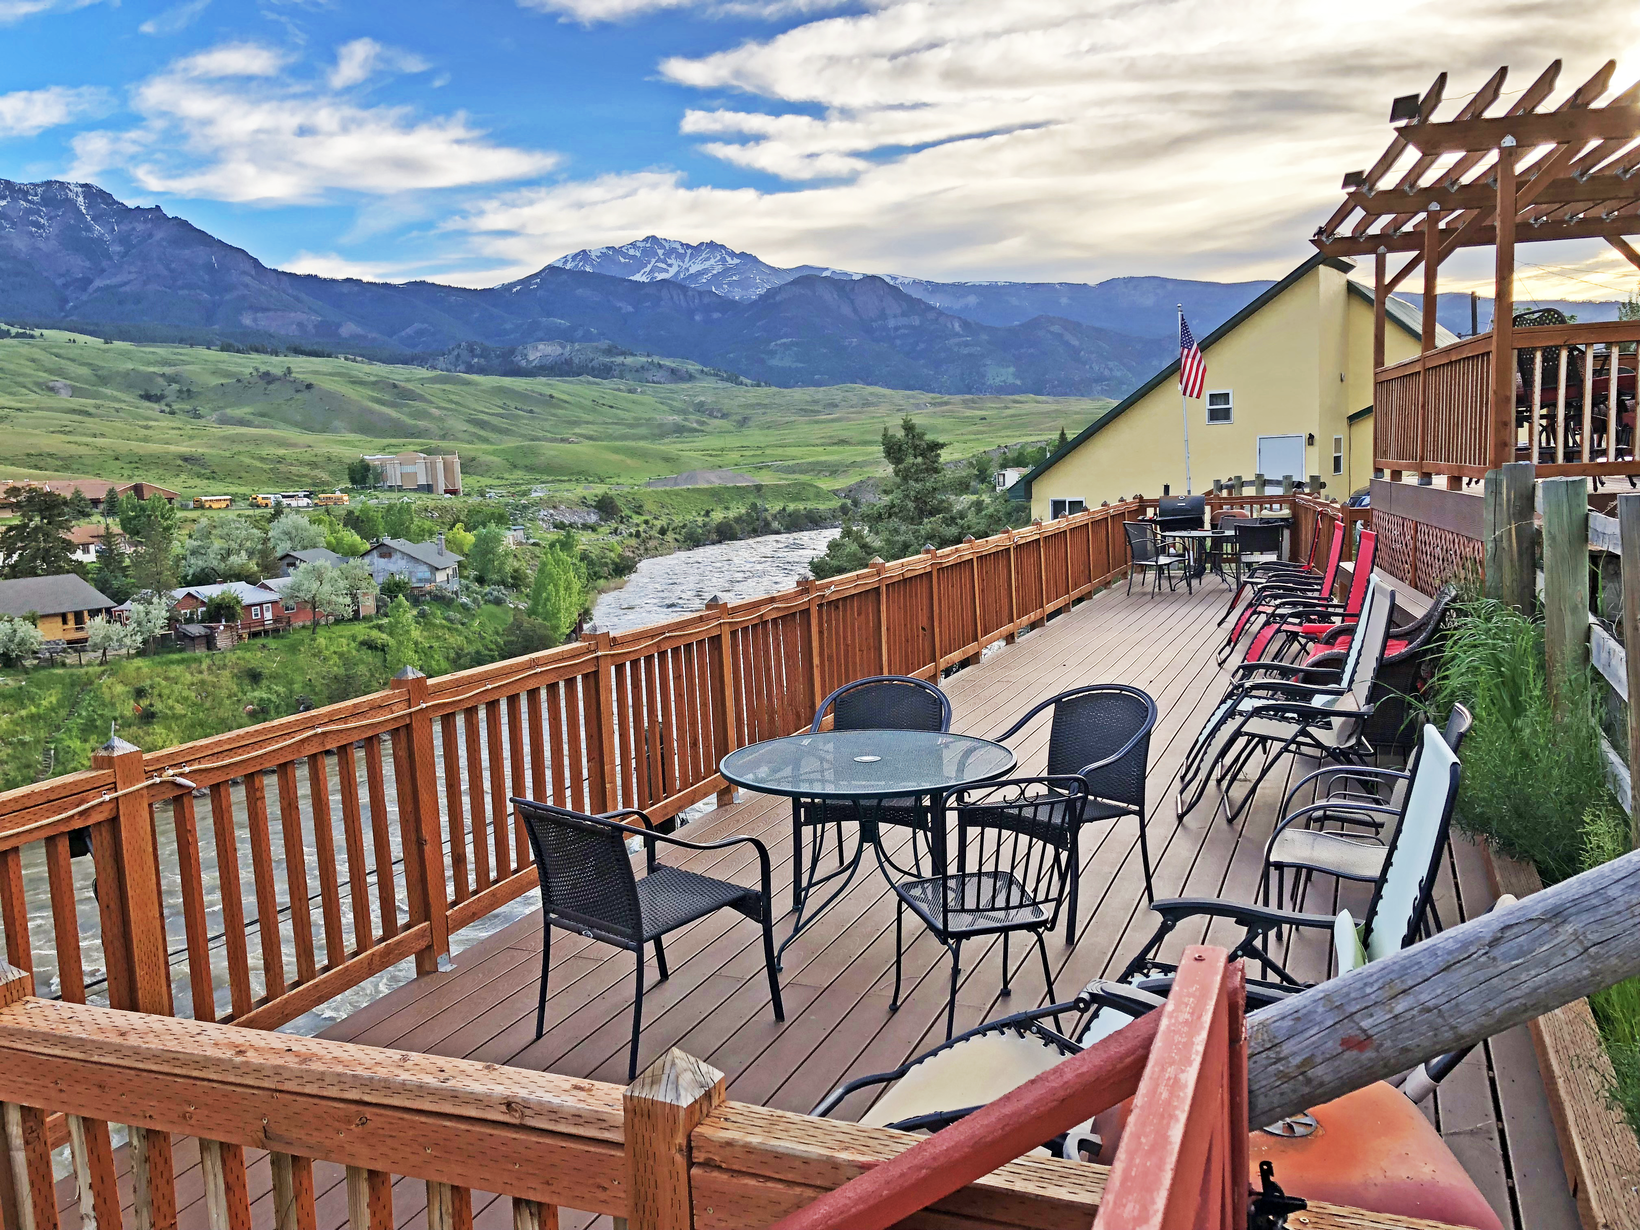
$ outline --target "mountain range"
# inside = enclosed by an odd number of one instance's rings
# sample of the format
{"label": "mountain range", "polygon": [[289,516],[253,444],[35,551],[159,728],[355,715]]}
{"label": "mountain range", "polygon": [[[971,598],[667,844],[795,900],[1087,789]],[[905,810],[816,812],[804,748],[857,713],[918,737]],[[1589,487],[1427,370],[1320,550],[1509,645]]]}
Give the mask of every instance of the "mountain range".
{"label": "mountain range", "polygon": [[[295,274],[270,268],[249,254],[160,209],[130,207],[91,183],[0,181],[0,321],[21,325],[52,325],[139,341],[240,342],[334,350],[446,369],[595,375],[603,371],[613,348],[681,359],[781,387],[859,384],[942,393],[1122,396],[1174,355],[1175,304],[1182,302],[1198,335],[1207,333],[1269,284],[1126,277],[1094,285],[1067,283],[934,282],[807,266],[781,268],[716,243],[686,244],[653,236],[627,245],[574,252],[517,281],[479,290],[422,282],[393,284]],[[682,379],[677,369],[656,363],[653,380]]]}

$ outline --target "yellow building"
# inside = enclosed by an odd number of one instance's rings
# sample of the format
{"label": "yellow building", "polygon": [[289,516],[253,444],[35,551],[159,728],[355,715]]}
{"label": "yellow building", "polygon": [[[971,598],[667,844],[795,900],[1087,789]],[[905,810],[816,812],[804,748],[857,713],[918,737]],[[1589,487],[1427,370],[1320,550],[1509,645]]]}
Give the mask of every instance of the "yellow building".
{"label": "yellow building", "polygon": [[108,617],[115,603],[74,573],[49,576],[0,580],[0,615],[33,619],[45,639],[80,643],[87,638],[89,620],[98,617]]}
{"label": "yellow building", "polygon": [[[1210,492],[1213,480],[1262,473],[1270,480],[1320,474],[1329,495],[1344,498],[1372,477],[1373,292],[1349,278],[1353,263],[1316,254],[1199,341],[1207,368],[1203,397],[1183,403],[1189,426],[1191,488]],[[1187,487],[1177,359],[1070,440],[1067,446],[1013,484],[1010,497],[1031,502],[1034,517],[1047,520],[1132,495],[1184,494]],[[1420,353],[1420,318],[1417,308],[1392,297],[1387,310],[1386,363],[1394,363]],[[1438,345],[1453,338],[1438,328]]]}

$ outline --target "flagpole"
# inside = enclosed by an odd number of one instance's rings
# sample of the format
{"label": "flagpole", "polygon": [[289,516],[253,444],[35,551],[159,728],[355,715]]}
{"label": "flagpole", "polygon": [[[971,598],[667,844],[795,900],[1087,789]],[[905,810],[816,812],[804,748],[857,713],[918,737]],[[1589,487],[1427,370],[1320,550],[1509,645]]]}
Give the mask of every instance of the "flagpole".
{"label": "flagpole", "polygon": [[1182,365],[1183,359],[1183,327],[1182,304],[1178,304],[1178,336],[1180,340],[1181,357],[1180,380],[1181,404],[1181,413],[1183,428],[1187,496],[1193,495],[1190,464],[1190,451],[1188,435],[1188,414],[1187,401],[1184,390]]}

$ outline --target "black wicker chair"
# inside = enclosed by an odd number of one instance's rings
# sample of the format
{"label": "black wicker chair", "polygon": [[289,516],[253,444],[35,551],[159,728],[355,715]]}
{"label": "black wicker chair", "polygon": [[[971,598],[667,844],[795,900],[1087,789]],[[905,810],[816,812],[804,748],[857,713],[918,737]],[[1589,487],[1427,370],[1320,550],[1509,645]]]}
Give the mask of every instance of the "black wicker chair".
{"label": "black wicker chair", "polygon": [[[943,733],[949,731],[952,713],[949,701],[939,687],[914,677],[886,675],[860,679],[834,690],[818,707],[809,733],[819,733],[829,713],[833,730],[921,730]],[[793,851],[792,907],[798,911],[813,888],[831,877],[815,878],[828,824],[836,832],[839,866],[844,864],[842,822],[858,820],[858,807],[848,802],[796,799],[792,803]],[[930,823],[930,805],[922,798],[895,798],[873,805],[872,816],[881,824],[909,827],[927,835]],[[807,883],[804,879],[804,829],[811,830]]]}
{"label": "black wicker chair", "polygon": [[[1153,699],[1142,690],[1122,684],[1095,684],[1073,689],[1040,702],[997,739],[1007,742],[1046,709],[1052,708],[1046,771],[1051,776],[1077,775],[1085,782],[1088,796],[1081,810],[1081,823],[1130,815],[1137,818],[1147,900],[1153,900],[1152,872],[1145,829],[1146,807],[1145,787],[1150,738],[1158,713]],[[1079,832],[1070,832],[1071,861],[1066,933],[1067,943],[1074,939],[1079,897]]]}
{"label": "black wicker chair", "polygon": [[1055,997],[1044,935],[1056,926],[1066,887],[1071,844],[1087,796],[1086,785],[1078,775],[1008,780],[953,792],[948,801],[956,815],[956,840],[943,873],[922,877],[906,877],[877,850],[878,865],[896,893],[895,984],[890,1010],[898,1010],[901,986],[904,912],[908,907],[943,944],[952,958],[946,1038],[952,1037],[962,942],[989,935],[1002,935],[1002,995],[1010,995],[1008,941],[1013,932],[1030,932],[1040,952],[1049,1001]]}
{"label": "black wicker chair", "polygon": [[1128,521],[1124,524],[1130,555],[1130,566],[1126,592],[1130,594],[1134,571],[1149,568],[1155,577],[1153,592],[1159,593],[1162,576],[1167,575],[1170,593],[1175,588],[1174,567],[1179,568],[1187,583],[1187,593],[1191,587],[1188,556],[1164,551],[1161,545],[1160,532],[1153,522]]}
{"label": "black wicker chair", "polygon": [[[644,946],[652,941],[661,980],[669,976],[662,939],[665,934],[723,908],[731,908],[762,926],[766,966],[775,1020],[784,1021],[773,939],[770,859],[764,844],[746,835],[705,843],[692,842],[655,831],[648,816],[630,808],[595,817],[516,796],[511,801],[526,824],[538,871],[544,916],[541,976],[535,1037],[541,1038],[544,1028],[552,928],[558,927],[635,953],[637,969],[628,1080],[636,1077],[644,990]],[[760,888],[751,888],[656,863],[657,842],[703,852],[748,843],[757,853],[761,875]],[[638,835],[646,846],[646,875],[637,878],[625,842]],[[618,821],[624,815],[642,821],[642,830]]]}

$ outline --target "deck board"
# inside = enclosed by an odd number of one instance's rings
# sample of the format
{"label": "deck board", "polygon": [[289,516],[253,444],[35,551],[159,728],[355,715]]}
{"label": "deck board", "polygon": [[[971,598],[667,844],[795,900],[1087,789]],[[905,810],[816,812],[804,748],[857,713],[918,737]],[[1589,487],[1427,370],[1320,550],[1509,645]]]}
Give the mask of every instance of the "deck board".
{"label": "deck board", "polygon": [[[788,1020],[776,1025],[769,1010],[759,928],[728,912],[699,921],[667,937],[671,977],[662,983],[648,959],[640,1065],[677,1045],[725,1072],[731,1098],[804,1113],[843,1080],[893,1066],[944,1039],[949,962],[943,948],[908,920],[902,1005],[891,1013],[895,898],[869,863],[846,894],[788,949],[782,982]],[[1226,592],[1215,584],[1192,595],[1101,592],[942,682],[954,709],[953,731],[995,737],[1038,701],[1081,682],[1124,682],[1143,688],[1158,701],[1145,818],[1159,896],[1222,895],[1255,900],[1264,844],[1289,785],[1314,766],[1298,759],[1274,773],[1234,826],[1212,810],[1213,793],[1183,821],[1175,817],[1174,778],[1192,739],[1228,678],[1211,660]],[[457,956],[454,970],[417,978],[327,1029],[326,1037],[624,1082],[633,993],[633,955],[555,931],[545,1035],[534,1039],[542,926],[536,913],[492,934]],[[1577,1224],[1529,1038],[1516,1030],[1476,1050],[1425,1108],[1511,1230],[1572,1230]],[[1047,943],[1056,992],[1066,999],[1092,977],[1116,975],[1152,932],[1139,856],[1137,820],[1084,828],[1080,916],[1073,944],[1062,927]],[[1010,945],[1012,996],[1001,997],[1001,944],[965,944],[955,1028],[1046,1002],[1042,971],[1032,945]],[[744,794],[686,829],[695,841],[749,833],[769,846],[778,906],[790,903],[791,816],[786,800]],[[1448,925],[1492,905],[1477,850],[1458,839],[1438,885],[1438,905]],[[749,848],[739,847],[667,861],[745,883],[757,874]],[[341,1230],[347,1220],[341,1168],[316,1167],[320,1230]],[[1319,978],[1329,970],[1329,938],[1305,935],[1291,941],[1284,957],[1301,976]],[[188,1230],[204,1221],[196,1156],[178,1151],[179,1201]],[[1304,908],[1364,910],[1366,888],[1318,881],[1309,888]],[[1023,773],[1042,770],[1048,725],[1041,720],[1012,741]],[[419,1223],[425,1211],[425,1185],[399,1180],[394,1187],[395,1224]],[[510,1224],[509,1202],[474,1193],[475,1228],[505,1230]],[[272,1222],[266,1160],[257,1158],[251,1178],[256,1230]],[[1172,938],[1167,951],[1227,934],[1200,926]],[[564,1210],[563,1230],[584,1230],[594,1218]],[[64,1207],[63,1230],[77,1230],[77,1211]],[[868,1103],[862,1096],[846,1109],[858,1115]]]}

